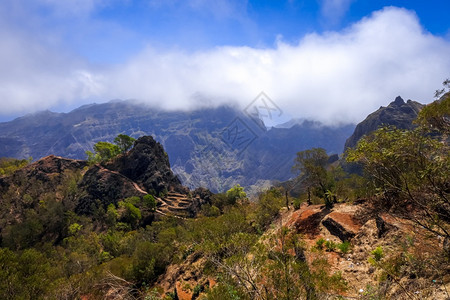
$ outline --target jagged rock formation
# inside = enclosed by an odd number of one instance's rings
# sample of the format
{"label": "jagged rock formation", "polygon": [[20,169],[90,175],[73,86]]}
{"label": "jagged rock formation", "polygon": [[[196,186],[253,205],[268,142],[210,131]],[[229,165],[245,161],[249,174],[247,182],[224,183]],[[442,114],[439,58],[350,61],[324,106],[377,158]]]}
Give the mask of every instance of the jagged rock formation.
{"label": "jagged rock formation", "polygon": [[376,111],[367,116],[366,119],[357,125],[352,135],[347,140],[345,144],[345,149],[355,147],[360,138],[366,135],[384,125],[392,125],[401,129],[413,129],[413,122],[417,117],[418,114],[423,107],[423,105],[415,101],[409,100],[405,103],[403,99],[399,96],[386,107],[381,107]]}
{"label": "jagged rock formation", "polygon": [[174,190],[186,193],[186,188],[182,186],[178,178],[172,172],[167,154],[160,143],[156,142],[151,136],[145,136],[138,139],[135,143],[133,148],[126,155],[122,155],[111,161],[105,164],[106,169],[116,171],[142,186],[148,192],[152,192],[157,195],[164,190]]}
{"label": "jagged rock formation", "polygon": [[163,215],[172,215],[182,217],[194,217],[202,205],[210,200],[207,192],[201,190],[191,193],[188,188],[184,187],[170,169],[169,159],[161,144],[157,142],[150,136],[144,136],[135,141],[134,146],[129,152],[107,162],[93,166],[87,171],[80,185],[84,195],[80,200],[77,208],[79,212],[89,211],[90,207],[97,199],[101,199],[102,204],[106,207],[110,203],[117,204],[118,201],[131,196],[142,196],[148,194],[154,195],[158,202],[157,212]]}

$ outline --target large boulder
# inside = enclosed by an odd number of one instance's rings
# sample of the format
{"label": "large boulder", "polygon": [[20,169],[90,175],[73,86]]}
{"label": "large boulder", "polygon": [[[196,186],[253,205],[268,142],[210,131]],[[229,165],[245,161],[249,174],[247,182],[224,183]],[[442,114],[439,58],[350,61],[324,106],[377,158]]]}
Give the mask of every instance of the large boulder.
{"label": "large boulder", "polygon": [[320,231],[320,223],[323,218],[328,212],[323,205],[312,205],[310,206],[303,206],[301,210],[294,212],[290,222],[287,224],[289,227],[291,222],[296,231],[297,232],[307,236],[310,238],[314,238],[315,236],[319,235]]}
{"label": "large boulder", "polygon": [[343,241],[349,240],[354,237],[359,230],[361,226],[355,219],[351,214],[339,212],[333,212],[329,214],[328,213],[327,217],[322,220],[322,224],[327,228],[329,232],[339,238]]}

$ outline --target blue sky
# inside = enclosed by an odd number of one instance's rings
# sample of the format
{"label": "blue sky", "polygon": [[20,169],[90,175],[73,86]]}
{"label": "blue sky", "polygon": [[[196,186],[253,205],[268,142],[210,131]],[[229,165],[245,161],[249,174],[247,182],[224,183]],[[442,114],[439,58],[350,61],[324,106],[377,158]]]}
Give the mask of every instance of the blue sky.
{"label": "blue sky", "polygon": [[280,1],[202,0],[1,0],[0,17],[0,121],[42,109],[67,110],[89,102],[103,102],[113,99],[134,99],[167,109],[191,109],[234,102],[243,107],[263,90],[286,111],[292,111],[292,117],[310,118],[330,123],[356,122],[381,105],[385,105],[398,95],[424,102],[431,102],[433,92],[445,78],[450,77],[450,28],[446,12],[450,11],[450,1],[291,0]]}

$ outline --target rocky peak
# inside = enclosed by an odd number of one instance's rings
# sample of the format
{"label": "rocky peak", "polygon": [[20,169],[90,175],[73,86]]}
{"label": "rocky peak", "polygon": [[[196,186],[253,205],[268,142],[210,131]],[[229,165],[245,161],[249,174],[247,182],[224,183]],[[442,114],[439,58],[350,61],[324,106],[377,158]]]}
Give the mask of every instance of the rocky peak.
{"label": "rocky peak", "polygon": [[136,140],[133,148],[127,153],[118,157],[110,162],[105,164],[106,168],[112,171],[116,171],[139,184],[148,192],[152,191],[159,193],[164,190],[184,191],[179,179],[174,175],[170,167],[169,158],[167,154],[160,143],[155,141],[153,137],[149,136],[144,136]]}
{"label": "rocky peak", "polygon": [[421,104],[415,101],[409,100],[406,103],[399,95],[386,107],[381,107],[376,111],[367,116],[366,119],[357,125],[352,135],[347,140],[345,144],[345,149],[356,145],[360,138],[376,130],[381,126],[392,125],[401,129],[412,129],[414,126],[413,122],[424,105]]}
{"label": "rocky peak", "polygon": [[179,180],[173,173],[170,167],[169,159],[167,154],[160,143],[155,141],[153,137],[149,136],[143,136],[135,141],[134,147],[126,153],[120,155],[110,161],[93,166],[86,172],[80,184],[80,188],[84,191],[77,207],[77,212],[82,213],[89,213],[92,205],[99,199],[105,207],[111,203],[115,204],[122,199],[133,196],[142,196],[146,194],[152,194],[158,197],[158,201],[163,203],[168,193],[176,193],[178,198],[182,198],[186,200],[183,207],[176,207],[184,212],[195,212],[196,206],[200,207],[203,198],[199,196],[197,201],[186,201],[189,191],[186,187],[182,186]]}
{"label": "rocky peak", "polygon": [[393,102],[392,101],[390,105],[395,106],[401,106],[406,103],[404,101],[401,97],[402,96],[397,96]]}

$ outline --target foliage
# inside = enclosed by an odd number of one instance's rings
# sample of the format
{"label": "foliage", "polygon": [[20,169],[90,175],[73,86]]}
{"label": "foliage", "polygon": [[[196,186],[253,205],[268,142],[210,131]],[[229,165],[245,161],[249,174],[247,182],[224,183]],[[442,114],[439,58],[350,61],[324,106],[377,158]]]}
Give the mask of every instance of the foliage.
{"label": "foliage", "polygon": [[102,141],[98,142],[94,145],[94,152],[86,151],[87,159],[90,163],[96,163],[109,160],[117,156],[121,153],[127,152],[132,146],[135,140],[135,139],[123,134],[119,134],[114,140],[114,144]]}
{"label": "foliage", "polygon": [[338,245],[334,242],[330,240],[327,240],[324,245],[325,245],[326,251],[330,251],[331,252],[335,250],[337,246]]}
{"label": "foliage", "polygon": [[325,244],[326,240],[324,238],[320,238],[316,241],[316,245],[317,249],[321,250],[324,249]]}
{"label": "foliage", "polygon": [[128,151],[132,147],[134,142],[135,142],[135,139],[127,135],[123,134],[119,134],[114,140],[114,142],[119,148],[122,153],[124,153]]}
{"label": "foliage", "polygon": [[120,220],[124,222],[130,224],[132,228],[136,228],[137,227],[142,216],[140,209],[136,207],[133,203],[134,198],[128,198],[128,201],[121,201],[117,204],[120,206],[118,207],[122,209],[122,213],[120,215]]}
{"label": "foliage", "polygon": [[280,208],[283,206],[284,197],[280,190],[275,188],[273,188],[261,194],[259,194],[256,207],[251,215],[253,219],[255,229],[259,232],[264,231],[272,222],[279,213]]}
{"label": "foliage", "polygon": [[328,160],[328,156],[326,152],[323,148],[313,148],[313,149],[301,151],[297,153],[293,170],[299,171],[303,179],[307,186],[313,187],[318,186],[325,192],[327,190],[326,183],[327,174],[326,169],[327,164]]}
{"label": "foliage", "polygon": [[12,158],[0,158],[0,176],[6,175],[10,175],[15,172],[15,171],[24,167],[29,164],[32,160],[31,156],[27,159],[24,159],[20,160]]}
{"label": "foliage", "polygon": [[46,257],[41,253],[33,249],[29,249],[22,252],[16,253],[4,248],[0,248],[0,266],[1,270],[0,275],[0,293],[3,299],[39,299],[47,292],[49,287],[48,282],[54,278],[52,267]]}
{"label": "foliage", "polygon": [[295,208],[296,210],[300,208],[301,204],[301,200],[298,198],[294,198],[293,203],[294,210]]}
{"label": "foliage", "polygon": [[341,252],[341,253],[345,254],[349,252],[351,246],[349,241],[344,241],[343,243],[339,243],[337,246],[337,247]]}
{"label": "foliage", "polygon": [[142,197],[142,201],[145,208],[149,209],[151,211],[155,211],[156,209],[157,204],[156,200],[153,195],[147,194]]}
{"label": "foliage", "polygon": [[368,260],[372,263],[376,262],[380,262],[381,260],[384,256],[384,252],[382,247],[380,246],[379,246],[375,248],[375,249],[371,251],[371,255],[373,256],[371,260]]}
{"label": "foliage", "polygon": [[379,129],[359,142],[356,149],[352,149],[347,152],[347,161],[362,163],[370,179],[378,191],[378,196],[385,200],[384,209],[392,208],[401,210],[409,204],[420,210],[412,211],[403,211],[412,219],[432,232],[449,236],[448,220],[450,216],[449,188],[450,168],[449,146],[428,135],[424,135],[420,128],[411,131],[398,129],[391,127],[385,127]]}
{"label": "foliage", "polygon": [[335,187],[335,177],[341,169],[332,168],[327,171],[329,157],[324,148],[315,148],[298,152],[295,159],[295,163],[292,169],[300,172],[299,181],[305,186],[308,191],[308,199],[310,196],[310,189],[312,189],[315,195],[325,200],[325,203],[327,207],[331,208],[334,202],[336,202]]}
{"label": "foliage", "polygon": [[443,133],[447,135],[450,133],[450,93],[445,94],[440,101],[436,101],[424,107],[419,114],[416,123],[423,127],[433,131],[435,130],[439,132]]}
{"label": "foliage", "polygon": [[238,184],[233,187],[229,189],[226,193],[226,197],[228,198],[228,204],[229,202],[232,206],[235,202],[236,204],[236,201],[246,199],[247,197],[246,192],[245,194],[244,188]]}

